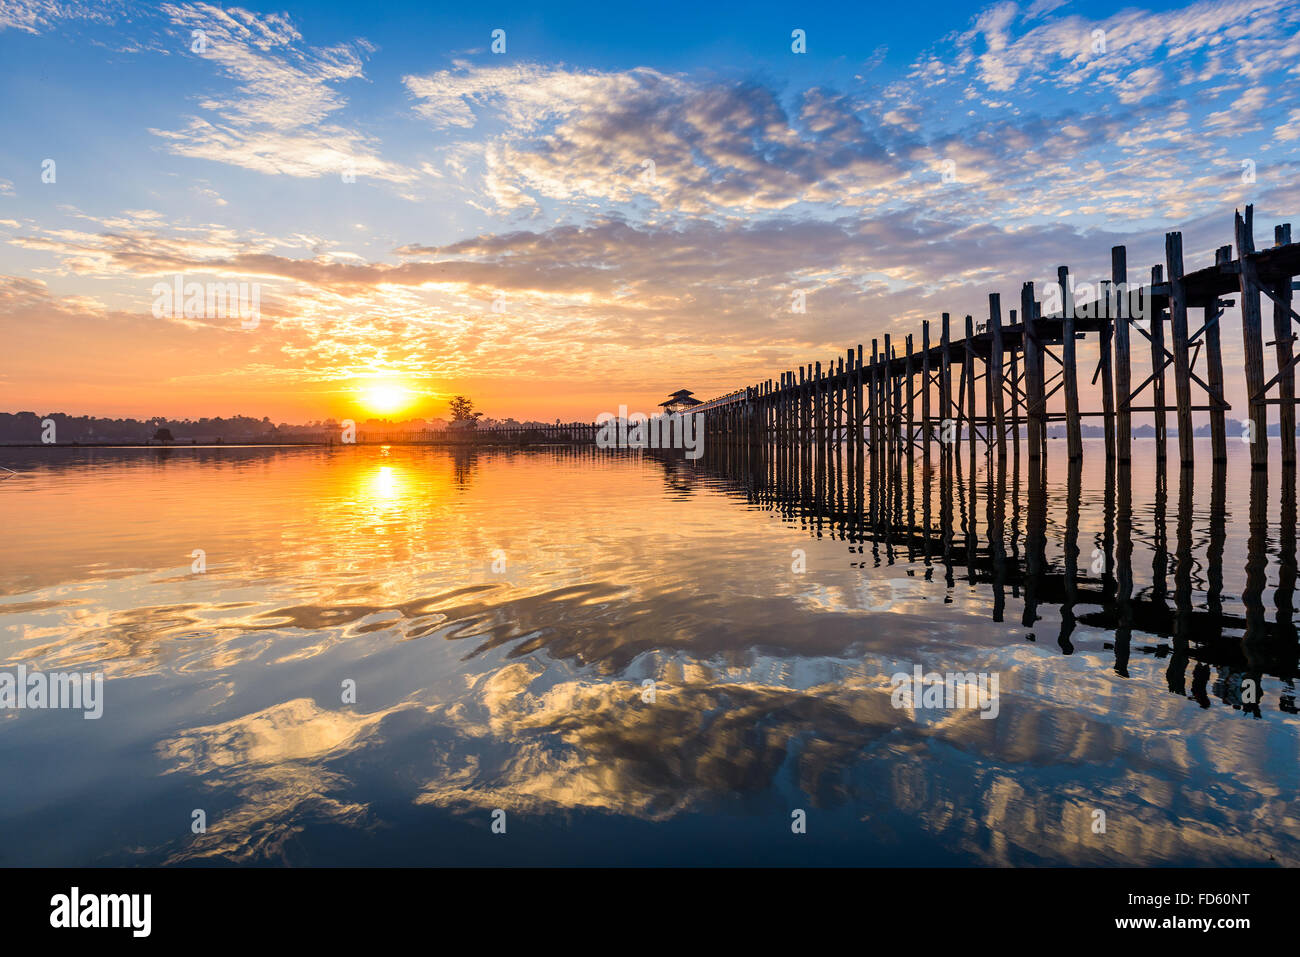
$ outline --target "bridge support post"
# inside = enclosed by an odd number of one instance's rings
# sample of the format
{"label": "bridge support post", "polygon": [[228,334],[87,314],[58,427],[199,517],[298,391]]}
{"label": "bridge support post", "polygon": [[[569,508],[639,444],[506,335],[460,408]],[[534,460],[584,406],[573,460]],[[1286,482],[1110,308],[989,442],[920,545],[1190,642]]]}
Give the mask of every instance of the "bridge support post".
{"label": "bridge support post", "polygon": [[1131,408],[1130,309],[1133,299],[1127,291],[1126,247],[1115,245],[1112,249],[1111,281],[1118,314],[1113,325],[1113,340],[1115,364],[1115,408],[1117,432],[1116,452],[1119,462],[1131,462],[1132,444],[1132,417]]}
{"label": "bridge support post", "polygon": [[[1296,462],[1296,445],[1295,372],[1292,366],[1294,335],[1292,331],[1290,312],[1293,298],[1290,277],[1277,282],[1274,291],[1274,334],[1278,369],[1280,440],[1283,465],[1294,469]],[[1290,223],[1275,227],[1275,246],[1289,245],[1291,241]]]}
{"label": "bridge support post", "polygon": [[1193,432],[1191,405],[1191,390],[1188,337],[1187,307],[1183,277],[1183,257],[1181,232],[1171,232],[1166,234],[1166,261],[1168,266],[1170,290],[1169,300],[1174,359],[1180,462],[1183,467],[1194,465]]}
{"label": "bridge support post", "polygon": [[1265,400],[1262,348],[1262,326],[1257,268],[1252,258],[1255,251],[1253,236],[1253,206],[1247,205],[1244,219],[1239,211],[1235,218],[1237,253],[1240,270],[1239,276],[1245,372],[1251,428],[1251,459],[1253,467],[1262,468],[1267,465],[1267,420]]}

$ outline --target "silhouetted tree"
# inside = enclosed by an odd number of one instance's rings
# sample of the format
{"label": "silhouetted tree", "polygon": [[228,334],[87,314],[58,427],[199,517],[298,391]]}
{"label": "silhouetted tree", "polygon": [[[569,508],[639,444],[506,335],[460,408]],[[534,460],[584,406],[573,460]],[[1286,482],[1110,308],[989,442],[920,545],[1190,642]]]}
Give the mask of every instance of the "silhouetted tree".
{"label": "silhouetted tree", "polygon": [[473,413],[473,402],[469,397],[458,395],[451,400],[449,404],[449,409],[452,415],[453,421],[463,421],[475,418],[482,413]]}

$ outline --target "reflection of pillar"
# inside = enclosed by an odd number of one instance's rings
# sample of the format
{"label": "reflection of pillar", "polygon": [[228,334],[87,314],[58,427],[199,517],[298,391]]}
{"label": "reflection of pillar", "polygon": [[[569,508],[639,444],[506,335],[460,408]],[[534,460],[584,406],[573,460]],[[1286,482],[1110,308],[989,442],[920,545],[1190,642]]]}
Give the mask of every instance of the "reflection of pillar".
{"label": "reflection of pillar", "polygon": [[1116,508],[1116,493],[1115,484],[1112,480],[1114,461],[1107,462],[1104,496],[1104,519],[1101,546],[1103,560],[1102,583],[1103,602],[1107,602],[1113,598],[1115,582],[1114,577],[1114,550],[1115,546],[1114,527]]}
{"label": "reflection of pillar", "polygon": [[[927,570],[932,561],[932,477],[929,459],[929,440],[928,435],[925,440],[925,449],[924,462],[922,468],[923,477],[922,500],[922,513],[924,560]],[[928,434],[928,425],[924,429]]]}
{"label": "reflection of pillar", "polygon": [[1038,619],[1037,605],[1044,565],[1046,534],[1046,503],[1044,471],[1041,467],[1041,459],[1031,458],[1028,479],[1028,509],[1026,523],[1026,570],[1024,584],[1024,607],[1022,624],[1031,629]]}
{"label": "reflection of pillar", "polygon": [[1165,456],[1157,455],[1155,478],[1155,496],[1153,510],[1152,545],[1152,583],[1151,596],[1153,605],[1160,605],[1158,616],[1162,619],[1167,611],[1165,604],[1167,588],[1168,553],[1166,520],[1167,502],[1167,472]]}
{"label": "reflection of pillar", "polygon": [[[1012,476],[1010,488],[1012,509],[1009,525],[1009,555],[1014,564],[1019,560],[1020,498],[1021,465],[1020,455],[1013,455]],[[1013,593],[1018,596],[1018,590],[1013,585]]]}
{"label": "reflection of pillar", "polygon": [[1212,475],[1209,540],[1207,546],[1207,609],[1209,617],[1208,626],[1212,634],[1217,635],[1222,632],[1222,620],[1223,562],[1226,537],[1226,462],[1216,460]]}
{"label": "reflection of pillar", "polygon": [[1189,465],[1180,469],[1176,534],[1174,579],[1175,585],[1175,611],[1173,637],[1175,651],[1186,652],[1191,631],[1193,613],[1192,596],[1192,545],[1193,471]]}
{"label": "reflection of pillar", "polygon": [[993,621],[1001,623],[1004,619],[1005,597],[1005,584],[1007,576],[1007,567],[1005,549],[1005,507],[1007,475],[1007,460],[1005,455],[1000,455],[997,460],[997,488],[992,489],[992,469],[990,473],[988,536],[990,556],[993,568],[993,586],[994,592]]}
{"label": "reflection of pillar", "polygon": [[953,494],[957,470],[954,465],[955,452],[950,444],[941,444],[940,451],[941,459],[944,463],[944,471],[947,477],[940,485],[940,517],[942,560],[945,567],[945,582],[950,590],[955,581],[952,559],[953,521]]}
{"label": "reflection of pillar", "polygon": [[1259,701],[1262,696],[1262,676],[1265,665],[1265,650],[1267,646],[1267,624],[1262,596],[1267,583],[1268,491],[1268,476],[1267,469],[1252,469],[1251,480],[1249,531],[1245,583],[1241,598],[1246,610],[1246,624],[1242,647],[1247,663],[1247,673],[1242,679],[1254,681],[1255,699],[1254,704],[1243,702],[1243,709],[1250,713],[1259,714]]}
{"label": "reflection of pillar", "polygon": [[1287,673],[1295,673],[1297,632],[1294,622],[1294,598],[1297,579],[1297,516],[1296,467],[1291,464],[1283,467],[1281,497],[1277,551],[1278,581],[1275,593],[1276,617],[1274,643],[1285,664]]}
{"label": "reflection of pillar", "polygon": [[[1117,503],[1116,508],[1116,598],[1117,620],[1115,639],[1115,672],[1127,678],[1133,615],[1131,598],[1133,587],[1132,556],[1132,497],[1131,464],[1129,458],[1120,458],[1117,463],[1116,474]],[[1126,447],[1122,441],[1119,446],[1120,452]]]}
{"label": "reflection of pillar", "polygon": [[962,525],[966,556],[967,573],[970,580],[974,579],[977,543],[976,532],[977,497],[976,484],[976,463],[975,454],[972,446],[969,468],[969,479],[963,483],[961,464],[958,460],[957,475],[959,486],[959,496],[964,492],[962,516]]}
{"label": "reflection of pillar", "polygon": [[1072,654],[1074,649],[1070,638],[1076,625],[1076,617],[1073,609],[1077,602],[1078,559],[1079,553],[1078,542],[1080,514],[1082,459],[1071,459],[1068,466],[1066,524],[1063,547],[1064,567],[1064,598],[1061,614],[1062,623],[1058,644],[1064,654]]}

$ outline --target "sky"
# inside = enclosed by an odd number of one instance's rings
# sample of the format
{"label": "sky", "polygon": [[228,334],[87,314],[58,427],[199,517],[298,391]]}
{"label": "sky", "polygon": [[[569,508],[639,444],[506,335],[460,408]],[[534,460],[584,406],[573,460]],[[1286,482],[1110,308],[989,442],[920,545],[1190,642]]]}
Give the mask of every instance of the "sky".
{"label": "sky", "polygon": [[[1300,4],[1254,0],[1136,5],[1057,2],[711,5],[578,3],[222,5],[0,0],[0,410],[140,417],[250,415],[295,423],[379,411],[400,418],[445,416],[450,396],[468,394],[489,417],[588,421],[621,405],[647,412],[679,387],[709,398],[888,334],[903,336],[945,312],[986,318],[989,291],[1016,307],[1022,281],[1048,282],[1064,264],[1083,282],[1109,277],[1110,246],[1125,242],[1134,280],[1163,258],[1165,230],[1182,230],[1188,270],[1213,263],[1213,248],[1232,242],[1232,210],[1254,202],[1259,246],[1300,208]],[[246,310],[165,302],[175,284],[243,284]],[[1241,408],[1240,340],[1228,319],[1224,353],[1235,416]]]}

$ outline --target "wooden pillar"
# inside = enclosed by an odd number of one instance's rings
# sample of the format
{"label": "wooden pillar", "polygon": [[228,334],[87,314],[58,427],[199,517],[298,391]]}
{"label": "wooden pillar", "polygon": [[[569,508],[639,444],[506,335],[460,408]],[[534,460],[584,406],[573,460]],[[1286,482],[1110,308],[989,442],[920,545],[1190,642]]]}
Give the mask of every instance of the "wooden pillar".
{"label": "wooden pillar", "polygon": [[968,429],[970,455],[972,464],[971,487],[973,491],[974,476],[973,471],[976,452],[976,434],[974,426],[974,419],[976,400],[973,347],[974,349],[974,332],[973,317],[967,314],[965,323],[964,376],[967,389],[967,407],[966,422]]}
{"label": "wooden pillar", "polygon": [[893,456],[893,469],[899,469],[901,465],[900,459],[902,451],[902,446],[899,440],[903,425],[903,402],[902,391],[903,377],[901,371],[893,369],[894,352],[890,349],[890,363],[892,387],[891,414],[891,448]]}
{"label": "wooden pillar", "polygon": [[1152,297],[1151,302],[1150,333],[1151,337],[1153,416],[1154,422],[1157,458],[1162,461],[1166,458],[1167,428],[1164,367],[1165,361],[1163,308],[1155,301],[1154,287],[1163,284],[1163,270],[1160,265],[1152,267],[1151,276]]}
{"label": "wooden pillar", "polygon": [[1181,232],[1166,233],[1166,260],[1169,272],[1171,335],[1174,354],[1176,409],[1179,437],[1180,462],[1185,468],[1194,464],[1193,435],[1186,293],[1184,284],[1182,241]]}
{"label": "wooden pillar", "polygon": [[1021,312],[1024,336],[1026,392],[1026,409],[1029,451],[1031,463],[1031,479],[1036,481],[1043,450],[1044,434],[1044,386],[1042,344],[1038,334],[1037,313],[1033,282],[1027,282],[1022,285],[1021,298]]}
{"label": "wooden pillar", "polygon": [[1117,306],[1118,320],[1113,326],[1113,339],[1115,366],[1115,390],[1117,438],[1116,452],[1119,462],[1131,462],[1132,444],[1132,422],[1129,396],[1131,391],[1130,330],[1130,308],[1134,298],[1128,294],[1127,281],[1126,247],[1115,245],[1112,249],[1112,295],[1120,297]]}
{"label": "wooden pillar", "polygon": [[[1020,354],[1023,349],[1023,340],[1019,350],[1013,345],[1010,351],[1010,375],[1012,403],[1010,428],[1012,435],[1012,444],[1015,466],[1015,474],[1017,478],[1019,474],[1021,409],[1023,400],[1024,384],[1020,367]],[[1017,321],[1017,310],[1009,310],[1010,325],[1014,327]]]}
{"label": "wooden pillar", "polygon": [[908,459],[911,460],[914,447],[914,392],[913,383],[914,379],[913,340],[910,334],[906,336],[905,370],[904,375],[906,394],[906,422]]}
{"label": "wooden pillar", "polygon": [[805,415],[804,409],[805,403],[805,367],[801,365],[799,369],[798,386],[795,411],[797,438],[801,446],[806,438]]}
{"label": "wooden pillar", "polygon": [[922,343],[922,356],[921,360],[923,385],[921,394],[922,450],[923,471],[928,474],[930,466],[931,419],[931,372],[929,320],[923,320]]}
{"label": "wooden pillar", "polygon": [[940,426],[942,439],[943,423],[952,418],[952,391],[950,317],[949,313],[943,313],[941,329],[941,357],[940,386],[941,419]]}
{"label": "wooden pillar", "polygon": [[1072,290],[1068,281],[1068,267],[1060,266],[1058,270],[1063,313],[1062,318],[1062,356],[1069,460],[1073,462],[1082,459],[1082,440],[1079,413],[1079,403],[1075,330],[1075,313]]}
{"label": "wooden pillar", "polygon": [[1267,466],[1267,421],[1264,391],[1262,327],[1257,269],[1251,258],[1255,251],[1253,236],[1253,205],[1247,205],[1244,219],[1239,211],[1235,217],[1237,254],[1240,268],[1239,276],[1244,358],[1249,413],[1251,421],[1251,459],[1253,467],[1262,468]]}
{"label": "wooden pillar", "polygon": [[[1112,347],[1115,313],[1112,307],[1113,296],[1107,295],[1099,335],[1099,360],[1102,384],[1103,424],[1106,460],[1109,464],[1116,460],[1115,392],[1112,364]],[[1107,475],[1111,475],[1108,463]]]}
{"label": "wooden pillar", "polygon": [[880,442],[878,417],[879,413],[878,401],[879,385],[879,365],[878,340],[872,339],[872,357],[870,373],[871,392],[868,413],[870,420],[871,448],[873,467],[873,476]]}
{"label": "wooden pillar", "polygon": [[[853,417],[856,440],[856,464],[859,486],[862,481],[864,465],[864,397],[863,393],[865,384],[864,361],[864,347],[860,343],[857,347],[854,387],[854,412]],[[862,504],[859,500],[859,511]]]}
{"label": "wooden pillar", "polygon": [[813,393],[813,437],[815,445],[817,461],[822,463],[822,442],[824,437],[822,431],[823,416],[822,373],[821,364],[818,360],[814,366]]}
{"label": "wooden pillar", "polygon": [[893,418],[894,412],[894,404],[892,398],[893,379],[892,364],[893,353],[890,334],[885,334],[883,338],[882,371],[882,418],[883,462],[886,472],[892,469],[894,448],[896,440],[896,430]]}
{"label": "wooden pillar", "polygon": [[989,297],[991,344],[990,361],[986,370],[991,385],[993,426],[997,437],[998,462],[1006,461],[1005,409],[1003,373],[1003,333],[999,293],[991,293]]}
{"label": "wooden pillar", "polygon": [[849,404],[850,394],[848,383],[852,373],[853,352],[850,348],[846,354],[848,359],[840,359],[837,363],[838,372],[836,386],[837,401],[836,406],[836,429],[835,427],[837,469],[842,466],[844,443],[849,438],[846,429],[850,411]]}
{"label": "wooden pillar", "polygon": [[[1296,463],[1296,451],[1295,370],[1289,366],[1293,359],[1293,336],[1290,312],[1292,300],[1292,285],[1290,277],[1284,277],[1274,289],[1274,330],[1277,359],[1279,400],[1280,442],[1284,466],[1294,467]],[[1290,245],[1290,223],[1275,227],[1275,245]]]}

